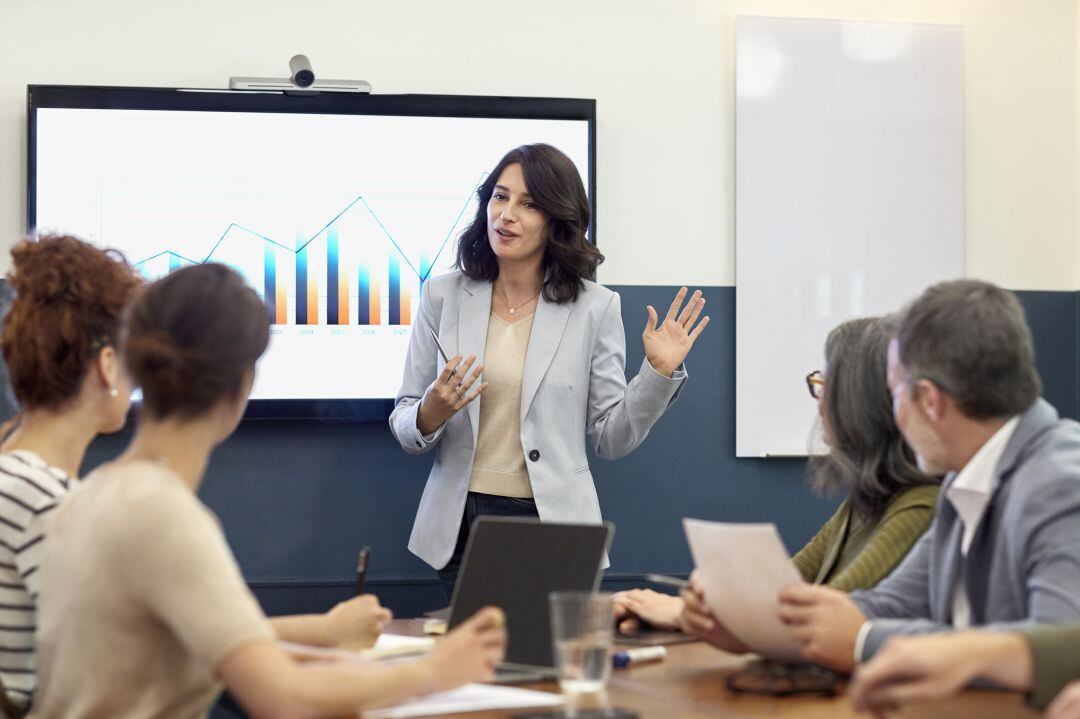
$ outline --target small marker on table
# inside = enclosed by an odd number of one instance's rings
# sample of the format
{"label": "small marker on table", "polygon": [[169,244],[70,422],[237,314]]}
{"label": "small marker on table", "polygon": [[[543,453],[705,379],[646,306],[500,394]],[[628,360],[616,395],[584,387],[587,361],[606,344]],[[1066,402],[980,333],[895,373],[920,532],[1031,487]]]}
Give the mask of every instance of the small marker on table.
{"label": "small marker on table", "polygon": [[623,668],[631,664],[653,661],[657,661],[665,659],[667,655],[666,647],[662,646],[654,646],[650,647],[644,647],[615,652],[612,656],[613,668]]}

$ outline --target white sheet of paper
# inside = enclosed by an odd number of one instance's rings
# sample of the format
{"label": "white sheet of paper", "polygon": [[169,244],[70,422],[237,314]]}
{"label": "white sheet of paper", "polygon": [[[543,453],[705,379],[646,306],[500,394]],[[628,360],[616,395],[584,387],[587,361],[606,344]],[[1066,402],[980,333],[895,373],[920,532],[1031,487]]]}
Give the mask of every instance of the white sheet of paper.
{"label": "white sheet of paper", "polygon": [[307,660],[333,660],[356,661],[412,656],[429,652],[435,646],[435,639],[431,637],[417,637],[405,635],[385,634],[379,636],[374,646],[367,649],[355,651],[329,647],[320,647],[280,641],[279,645],[292,655]]}
{"label": "white sheet of paper", "polygon": [[362,713],[363,719],[396,719],[500,709],[520,709],[558,706],[564,703],[563,697],[557,694],[497,685],[468,684],[452,691],[433,694],[415,699],[393,707],[368,711]]}
{"label": "white sheet of paper", "polygon": [[425,653],[432,650],[435,645],[435,638],[426,636],[422,637],[382,633],[378,638],[372,649],[362,652],[366,655],[372,655],[376,657],[412,653]]}
{"label": "white sheet of paper", "polygon": [[696,568],[703,586],[707,603],[724,626],[752,650],[768,658],[792,660],[800,659],[799,645],[778,618],[778,593],[782,588],[804,582],[784,547],[774,524],[721,523],[685,518],[683,523]]}

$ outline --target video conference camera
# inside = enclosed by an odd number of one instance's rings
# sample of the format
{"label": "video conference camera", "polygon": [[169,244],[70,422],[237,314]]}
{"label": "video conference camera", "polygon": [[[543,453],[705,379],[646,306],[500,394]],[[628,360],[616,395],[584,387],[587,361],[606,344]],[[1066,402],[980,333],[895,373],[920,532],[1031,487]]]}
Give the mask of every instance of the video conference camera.
{"label": "video conference camera", "polygon": [[347,92],[369,94],[373,91],[371,84],[365,81],[353,80],[317,80],[309,58],[303,54],[296,54],[289,61],[290,77],[283,78],[231,77],[229,81],[229,90],[282,91],[286,94],[305,95],[317,94],[321,92]]}
{"label": "video conference camera", "polygon": [[289,66],[291,74],[290,79],[295,86],[302,88],[308,88],[315,83],[315,76],[309,60],[306,55],[298,54],[292,57],[289,62]]}

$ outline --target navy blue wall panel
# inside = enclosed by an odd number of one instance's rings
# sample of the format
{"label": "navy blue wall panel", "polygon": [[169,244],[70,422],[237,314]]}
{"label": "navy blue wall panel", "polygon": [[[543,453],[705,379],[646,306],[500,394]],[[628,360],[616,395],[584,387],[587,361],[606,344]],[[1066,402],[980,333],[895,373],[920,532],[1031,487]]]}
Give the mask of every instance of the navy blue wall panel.
{"label": "navy blue wall panel", "polygon": [[1054,405],[1063,416],[1080,420],[1080,353],[1078,347],[1080,334],[1080,292],[1018,291],[1017,295],[1023,306],[1035,340],[1036,364],[1043,382],[1045,398]]}

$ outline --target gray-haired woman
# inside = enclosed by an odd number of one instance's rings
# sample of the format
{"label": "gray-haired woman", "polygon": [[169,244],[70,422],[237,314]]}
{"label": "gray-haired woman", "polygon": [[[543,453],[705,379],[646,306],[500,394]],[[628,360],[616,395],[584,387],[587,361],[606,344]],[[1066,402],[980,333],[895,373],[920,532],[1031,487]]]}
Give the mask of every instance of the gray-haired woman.
{"label": "gray-haired woman", "polygon": [[[873,587],[896,567],[931,523],[937,500],[939,479],[921,472],[911,449],[903,440],[892,418],[892,400],[886,380],[886,357],[890,334],[885,318],[861,318],[847,321],[832,329],[825,343],[825,367],[806,376],[810,396],[818,403],[822,434],[830,450],[826,455],[812,458],[808,465],[808,483],[818,492],[846,491],[847,496],[821,530],[792,559],[805,580],[844,591]],[[643,621],[660,628],[676,629],[684,600],[649,590],[634,589],[615,595],[621,631],[634,632]]]}

